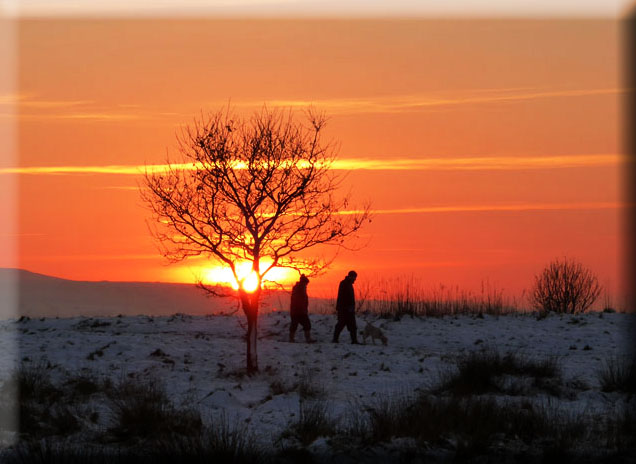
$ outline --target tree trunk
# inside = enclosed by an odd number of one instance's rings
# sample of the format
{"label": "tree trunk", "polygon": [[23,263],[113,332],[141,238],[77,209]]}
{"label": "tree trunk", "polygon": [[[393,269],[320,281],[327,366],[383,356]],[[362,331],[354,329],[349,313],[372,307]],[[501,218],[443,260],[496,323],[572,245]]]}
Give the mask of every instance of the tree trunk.
{"label": "tree trunk", "polygon": [[246,361],[247,373],[250,374],[258,371],[257,338],[257,333],[259,301],[258,295],[254,294],[249,294],[245,292],[242,292],[241,299],[244,312],[247,318],[248,325],[246,338],[247,344],[247,357]]}
{"label": "tree trunk", "polygon": [[247,372],[250,373],[258,372],[257,340],[258,308],[253,308],[247,315],[248,324],[247,337]]}

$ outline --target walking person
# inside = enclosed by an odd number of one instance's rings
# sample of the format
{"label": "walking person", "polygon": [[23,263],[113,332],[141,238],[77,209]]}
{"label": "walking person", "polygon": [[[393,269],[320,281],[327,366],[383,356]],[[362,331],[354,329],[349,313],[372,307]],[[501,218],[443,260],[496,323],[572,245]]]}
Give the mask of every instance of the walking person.
{"label": "walking person", "polygon": [[338,320],[335,328],[332,342],[337,344],[341,330],[346,326],[350,334],[352,344],[357,344],[356,324],[355,315],[355,296],[353,286],[358,274],[354,271],[350,271],[344,279],[339,284],[336,306]]}
{"label": "walking person", "polygon": [[291,322],[289,336],[289,341],[293,344],[298,324],[303,327],[306,343],[312,343],[316,342],[310,337],[311,324],[308,315],[308,300],[307,287],[309,280],[305,275],[301,275],[299,281],[293,286],[291,295],[290,310]]}

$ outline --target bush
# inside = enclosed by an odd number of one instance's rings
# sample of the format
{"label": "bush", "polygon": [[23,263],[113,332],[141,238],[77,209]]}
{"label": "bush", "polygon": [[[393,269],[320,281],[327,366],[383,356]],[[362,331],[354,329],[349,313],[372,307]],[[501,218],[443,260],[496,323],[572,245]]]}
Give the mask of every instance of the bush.
{"label": "bush", "polygon": [[530,301],[535,308],[546,314],[551,311],[558,313],[575,314],[586,311],[597,299],[601,292],[601,287],[596,276],[589,270],[583,267],[580,263],[565,258],[561,260],[557,259],[549,264],[540,275],[535,276],[535,281],[530,296]]}

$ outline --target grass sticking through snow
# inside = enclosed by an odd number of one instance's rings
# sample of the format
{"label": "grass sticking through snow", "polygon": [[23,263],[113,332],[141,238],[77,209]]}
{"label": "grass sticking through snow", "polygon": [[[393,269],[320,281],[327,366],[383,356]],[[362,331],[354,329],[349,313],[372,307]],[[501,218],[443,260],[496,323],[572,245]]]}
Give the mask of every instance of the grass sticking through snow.
{"label": "grass sticking through snow", "polygon": [[[555,394],[560,392],[561,371],[557,357],[549,357],[539,360],[535,360],[521,354],[510,352],[503,355],[493,348],[479,351],[473,351],[458,357],[455,362],[456,369],[442,373],[441,383],[433,390],[437,393],[450,393],[457,396],[491,393],[502,393],[514,395],[526,394],[532,388],[543,390]],[[530,385],[523,379],[531,380]]]}
{"label": "grass sticking through snow", "polygon": [[626,357],[622,358],[614,357],[605,360],[604,366],[597,372],[597,375],[603,392],[621,392],[633,394],[636,393],[636,357]]}
{"label": "grass sticking through snow", "polygon": [[199,412],[193,409],[180,409],[175,406],[159,383],[155,381],[143,381],[127,379],[122,381],[108,393],[109,403],[113,413],[113,423],[109,430],[110,434],[117,439],[124,441],[133,438],[151,439],[156,440],[162,437],[175,434],[180,435],[191,435],[200,433],[203,425]]}
{"label": "grass sticking through snow", "polygon": [[566,414],[551,404],[537,405],[533,403],[500,402],[492,398],[480,397],[442,398],[431,395],[421,395],[414,397],[399,395],[381,399],[368,408],[366,427],[356,426],[356,432],[367,446],[389,442],[395,438],[408,437],[415,439],[425,449],[432,446],[439,446],[453,449],[457,458],[471,458],[496,453],[498,444],[520,440],[522,449],[526,451],[538,447],[544,455],[568,454],[587,439],[587,421],[582,417]]}
{"label": "grass sticking through snow", "polygon": [[298,420],[291,422],[283,435],[285,437],[293,436],[304,446],[308,445],[321,436],[330,436],[336,434],[336,423],[329,415],[327,402],[318,400],[302,401],[300,403]]}

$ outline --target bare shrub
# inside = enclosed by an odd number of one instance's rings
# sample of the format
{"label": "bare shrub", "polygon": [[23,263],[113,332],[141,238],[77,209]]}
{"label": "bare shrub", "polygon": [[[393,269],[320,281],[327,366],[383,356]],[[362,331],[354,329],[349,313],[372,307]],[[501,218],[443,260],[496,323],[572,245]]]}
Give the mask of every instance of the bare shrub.
{"label": "bare shrub", "polygon": [[534,307],[546,314],[551,311],[558,313],[577,314],[586,311],[597,299],[601,292],[601,287],[596,276],[591,271],[575,261],[567,258],[553,260],[543,271],[540,275],[535,276],[534,284],[529,298]]}

